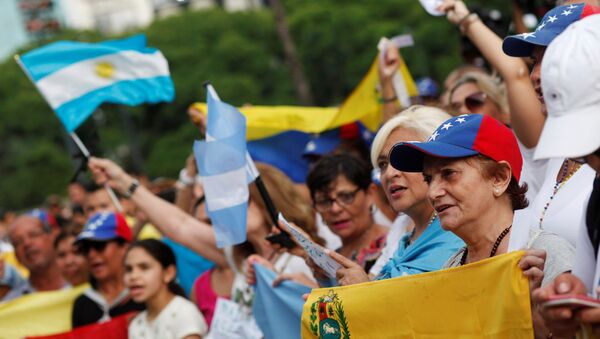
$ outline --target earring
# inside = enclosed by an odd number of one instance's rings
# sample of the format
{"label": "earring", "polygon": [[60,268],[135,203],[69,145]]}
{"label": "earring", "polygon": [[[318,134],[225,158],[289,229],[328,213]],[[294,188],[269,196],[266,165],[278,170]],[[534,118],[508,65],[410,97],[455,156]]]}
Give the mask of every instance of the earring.
{"label": "earring", "polygon": [[375,214],[377,209],[375,204],[372,204],[370,207],[370,212],[372,215]]}

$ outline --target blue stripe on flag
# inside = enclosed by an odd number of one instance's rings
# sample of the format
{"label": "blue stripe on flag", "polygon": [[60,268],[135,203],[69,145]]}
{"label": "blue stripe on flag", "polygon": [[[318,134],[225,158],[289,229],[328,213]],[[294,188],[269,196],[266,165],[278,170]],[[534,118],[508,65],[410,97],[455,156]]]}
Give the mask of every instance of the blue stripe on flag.
{"label": "blue stripe on flag", "polygon": [[143,35],[137,35],[126,39],[116,40],[111,40],[98,43],[88,43],[68,41],[61,41],[49,44],[31,51],[19,57],[35,82],[61,69],[85,60],[129,50],[134,50],[141,53],[150,54],[156,52],[156,48],[146,48],[146,37]]}
{"label": "blue stripe on flag", "polygon": [[222,248],[224,247],[242,243],[246,241],[246,226],[247,206],[247,202],[230,208],[214,211],[210,211],[209,214],[215,235],[217,247]]}
{"label": "blue stripe on flag", "polygon": [[67,130],[71,132],[77,128],[80,124],[88,118],[101,103],[108,102],[128,105],[133,106],[145,103],[157,103],[163,101],[172,101],[174,97],[174,86],[170,77],[166,76],[132,80],[126,80],[117,82],[112,85],[89,92],[78,98],[68,102],[62,105],[55,110],[59,118]]}
{"label": "blue stripe on flag", "polygon": [[257,323],[264,335],[266,339],[277,338],[300,339],[301,335],[301,319],[304,302],[302,298],[302,294],[310,293],[311,288],[288,280],[283,281],[280,285],[274,288],[272,284],[276,276],[274,272],[260,265],[255,264],[256,279],[255,292],[255,297],[253,305],[253,313]]}
{"label": "blue stripe on flag", "polygon": [[217,246],[222,247],[241,243],[246,240],[246,217],[249,193],[246,169],[246,134],[245,117],[233,107],[213,97],[212,93],[209,89],[207,96],[208,110],[207,135],[208,141],[195,141],[194,146],[194,152],[199,172],[202,178],[206,197],[207,211],[213,225]]}
{"label": "blue stripe on flag", "polygon": [[302,154],[305,147],[311,138],[311,135],[303,132],[293,131],[288,131],[266,138],[248,142],[248,151],[255,161],[269,164],[277,168],[286,174],[293,181],[297,183],[301,183],[305,182],[308,171],[308,162],[302,158]]}

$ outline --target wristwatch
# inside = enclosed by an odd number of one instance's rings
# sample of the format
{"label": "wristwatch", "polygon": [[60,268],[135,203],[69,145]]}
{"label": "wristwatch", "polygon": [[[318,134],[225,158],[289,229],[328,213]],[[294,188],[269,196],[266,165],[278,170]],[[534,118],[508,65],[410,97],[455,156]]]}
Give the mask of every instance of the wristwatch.
{"label": "wristwatch", "polygon": [[132,183],[130,185],[127,190],[123,193],[123,196],[128,199],[133,195],[139,186],[140,184],[138,180],[137,179],[133,179]]}

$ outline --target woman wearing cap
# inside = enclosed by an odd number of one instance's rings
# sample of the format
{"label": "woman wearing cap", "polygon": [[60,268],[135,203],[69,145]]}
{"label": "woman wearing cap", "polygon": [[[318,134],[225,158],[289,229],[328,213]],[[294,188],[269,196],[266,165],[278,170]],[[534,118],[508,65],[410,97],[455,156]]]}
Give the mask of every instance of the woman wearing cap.
{"label": "woman wearing cap", "polygon": [[[475,262],[507,252],[512,228],[514,212],[527,206],[525,196],[526,186],[519,186],[518,182],[521,172],[522,160],[516,140],[511,130],[491,117],[476,114],[448,119],[433,133],[427,142],[403,142],[393,146],[390,156],[391,165],[401,171],[422,171],[428,186],[428,198],[438,214],[443,229],[453,232],[467,245],[454,254],[444,266],[453,267]],[[550,281],[560,274],[571,270],[573,247],[563,239],[553,234],[542,231],[530,231],[526,238],[528,251],[519,264],[530,281],[530,289],[536,288]],[[538,334],[544,330],[537,328]]]}
{"label": "woman wearing cap", "polygon": [[[594,173],[591,169],[568,159],[533,160],[533,155],[545,121],[546,111],[541,83],[541,63],[547,46],[571,24],[586,16],[597,13],[600,9],[583,3],[571,4],[557,7],[549,11],[542,19],[534,32],[510,36],[503,41],[491,30],[483,24],[476,14],[470,12],[462,1],[452,0],[445,0],[439,9],[447,14],[448,20],[459,27],[462,33],[475,44],[487,60],[500,74],[506,85],[511,118],[511,126],[519,139],[524,162],[521,182],[528,183],[527,197],[531,205],[520,217],[533,228],[545,230],[556,233],[575,245],[579,227],[573,227],[571,220],[582,218],[585,198],[590,195]],[[531,57],[534,64],[529,78],[527,66],[523,60],[516,57]]]}
{"label": "woman wearing cap", "polygon": [[[389,202],[396,212],[407,214],[406,226],[412,227],[411,231],[395,236],[399,231],[392,227],[388,236],[388,242],[375,266],[382,265],[380,273],[372,278],[383,279],[438,270],[452,254],[465,244],[452,233],[442,230],[435,212],[427,199],[427,186],[420,173],[400,172],[389,165],[389,152],[393,145],[401,141],[418,140],[425,140],[449,115],[439,109],[425,106],[412,106],[386,122],[379,130],[373,142],[371,153],[371,161],[381,172],[381,183]],[[339,285],[346,285],[369,281],[369,278],[360,266],[335,253],[330,254],[344,267],[336,272]]]}

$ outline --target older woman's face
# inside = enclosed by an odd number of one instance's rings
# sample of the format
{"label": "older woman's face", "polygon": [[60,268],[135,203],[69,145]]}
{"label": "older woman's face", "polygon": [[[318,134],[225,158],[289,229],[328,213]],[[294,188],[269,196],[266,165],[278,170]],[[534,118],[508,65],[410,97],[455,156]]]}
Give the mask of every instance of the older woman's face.
{"label": "older woman's face", "polygon": [[[314,204],[322,216],[324,221],[334,233],[344,240],[353,238],[362,235],[372,223],[370,208],[373,201],[370,190],[363,190],[349,180],[343,175],[339,175],[332,183],[327,191],[316,191],[314,198]],[[331,205],[327,208],[323,207],[329,203]]]}
{"label": "older woman's face", "polygon": [[481,89],[476,83],[468,82],[457,87],[450,98],[450,107],[453,112],[460,114],[471,114],[476,113],[478,114],[489,115],[505,124],[509,123],[507,114],[503,114],[499,108]]}
{"label": "older woman's face", "polygon": [[474,160],[469,162],[463,159],[454,160],[426,157],[424,163],[423,175],[429,186],[428,191],[428,198],[438,214],[443,228],[454,232],[462,226],[477,221],[482,212],[493,207],[495,201],[493,193],[492,179],[485,179]]}
{"label": "older woman's face", "polygon": [[389,153],[394,144],[405,141],[413,141],[423,139],[419,135],[412,130],[400,127],[392,131],[388,137],[377,160],[377,164],[381,172],[381,183],[390,204],[396,212],[406,212],[422,203],[427,203],[427,193],[428,187],[424,180],[421,173],[401,172],[392,167],[389,163]]}

